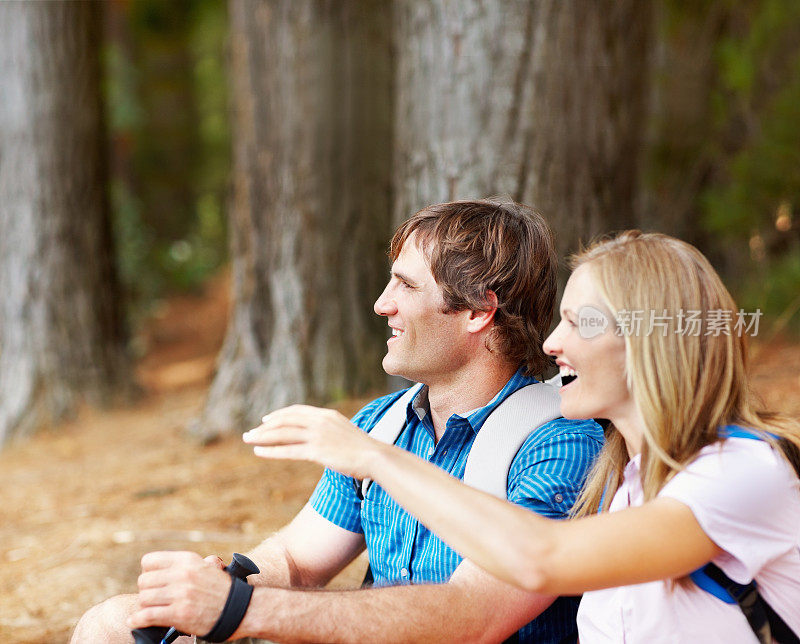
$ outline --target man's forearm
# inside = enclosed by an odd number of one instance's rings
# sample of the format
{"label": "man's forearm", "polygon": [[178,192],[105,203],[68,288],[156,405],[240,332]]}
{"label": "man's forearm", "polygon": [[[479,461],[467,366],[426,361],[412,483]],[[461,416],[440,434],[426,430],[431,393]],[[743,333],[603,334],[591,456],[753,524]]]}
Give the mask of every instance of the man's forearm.
{"label": "man's forearm", "polygon": [[[535,615],[520,616],[511,606],[508,610],[496,600],[489,607],[482,593],[451,584],[398,586],[349,591],[305,591],[259,587],[255,589],[247,614],[235,635],[265,638],[283,642],[341,642],[364,641],[401,642],[418,641],[500,641],[515,631]],[[544,599],[542,606],[546,607],[552,600]]]}
{"label": "man's forearm", "polygon": [[248,577],[248,581],[255,586],[267,586],[283,588],[312,588],[323,587],[365,548],[363,535],[351,532],[337,526],[318,514],[310,505],[306,505],[290,524],[266,539],[247,554],[260,567],[260,575]]}
{"label": "man's forearm", "polygon": [[248,577],[248,581],[255,586],[261,585],[285,588],[296,586],[300,587],[309,584],[303,584],[302,577],[289,552],[278,534],[274,534],[246,554],[259,566],[260,574]]}

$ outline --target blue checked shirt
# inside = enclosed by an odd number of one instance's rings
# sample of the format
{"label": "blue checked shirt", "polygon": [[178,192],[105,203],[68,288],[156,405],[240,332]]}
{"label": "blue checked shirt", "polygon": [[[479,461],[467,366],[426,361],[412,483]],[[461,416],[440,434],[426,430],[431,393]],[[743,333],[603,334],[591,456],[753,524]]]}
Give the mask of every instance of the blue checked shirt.
{"label": "blue checked shirt", "polygon": [[[404,510],[377,484],[371,484],[362,502],[353,479],[326,469],[310,500],[315,511],[331,522],[350,531],[364,534],[375,585],[446,582],[462,560],[460,556]],[[526,440],[511,464],[508,481],[508,500],[551,518],[565,518],[574,502],[594,458],[602,446],[604,432],[594,421],[575,421],[559,418],[543,425]],[[463,478],[468,453],[478,432],[491,411],[511,394],[520,388],[535,381],[518,371],[491,402],[465,416],[454,415],[449,418],[442,439],[435,444],[433,426],[427,408],[427,388],[423,389],[408,407],[406,425],[395,444],[435,464],[456,477]],[[562,597],[518,633],[520,642],[548,642],[575,641],[577,637],[576,618],[578,598]],[[402,390],[369,403],[351,419],[360,428],[369,431],[393,402],[403,394]]]}

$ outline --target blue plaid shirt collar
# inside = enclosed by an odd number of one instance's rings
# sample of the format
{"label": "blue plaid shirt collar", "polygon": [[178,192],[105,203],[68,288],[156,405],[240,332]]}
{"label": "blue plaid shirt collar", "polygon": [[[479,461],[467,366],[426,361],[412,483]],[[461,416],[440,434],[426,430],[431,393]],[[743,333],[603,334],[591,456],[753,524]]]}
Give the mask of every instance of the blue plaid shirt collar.
{"label": "blue plaid shirt collar", "polygon": [[[472,410],[462,415],[454,414],[447,420],[447,427],[454,425],[468,425],[476,435],[487,418],[497,406],[513,393],[524,386],[538,382],[536,378],[523,375],[523,367],[520,367],[511,378],[489,403],[483,407]],[[415,416],[430,433],[434,432],[429,415],[428,385],[423,385],[420,390],[409,403],[407,410],[407,419],[410,423]]]}

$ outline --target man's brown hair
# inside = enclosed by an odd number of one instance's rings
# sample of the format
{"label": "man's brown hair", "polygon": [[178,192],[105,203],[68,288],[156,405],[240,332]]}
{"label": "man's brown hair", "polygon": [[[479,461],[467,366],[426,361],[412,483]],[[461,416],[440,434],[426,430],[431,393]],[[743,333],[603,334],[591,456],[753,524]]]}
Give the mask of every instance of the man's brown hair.
{"label": "man's brown hair", "polygon": [[485,310],[491,306],[487,291],[495,292],[498,302],[493,328],[487,342],[487,348],[498,353],[514,364],[523,366],[527,375],[542,374],[550,363],[541,346],[551,323],[557,288],[557,259],[551,231],[541,216],[528,206],[508,200],[487,199],[472,201],[458,201],[429,206],[415,214],[398,228],[390,243],[390,255],[393,261],[398,257],[403,245],[412,234],[427,260],[434,278],[444,292],[445,312],[469,310]]}

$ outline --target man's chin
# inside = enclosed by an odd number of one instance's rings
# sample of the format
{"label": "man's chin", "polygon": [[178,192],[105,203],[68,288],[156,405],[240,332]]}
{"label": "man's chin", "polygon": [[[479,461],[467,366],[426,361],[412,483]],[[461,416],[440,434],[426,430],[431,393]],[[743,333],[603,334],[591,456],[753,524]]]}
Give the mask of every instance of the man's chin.
{"label": "man's chin", "polygon": [[382,361],[382,366],[387,375],[399,377],[413,381],[413,378],[410,378],[408,374],[408,370],[403,368],[403,366],[399,364],[387,354]]}

